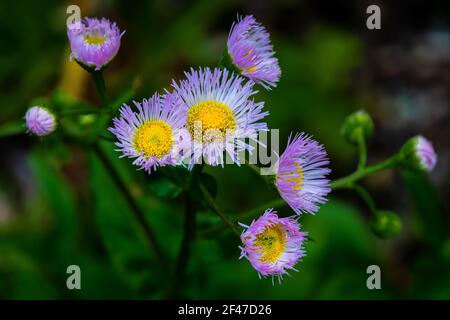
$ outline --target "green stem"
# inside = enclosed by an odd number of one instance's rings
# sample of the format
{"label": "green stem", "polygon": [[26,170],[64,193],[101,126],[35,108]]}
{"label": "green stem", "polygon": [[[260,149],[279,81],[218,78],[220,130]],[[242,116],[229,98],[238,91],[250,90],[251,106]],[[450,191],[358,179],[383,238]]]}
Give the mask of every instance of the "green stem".
{"label": "green stem", "polygon": [[372,213],[375,215],[377,214],[377,210],[374,202],[370,194],[362,186],[355,184],[353,187],[353,188],[360,197],[366,204]]}
{"label": "green stem", "polygon": [[171,283],[170,284],[166,296],[167,298],[171,298],[176,291],[177,287],[179,287],[183,280],[185,275],[185,270],[187,267],[191,251],[192,243],[195,238],[196,220],[196,211],[193,204],[191,197],[188,191],[185,194],[185,214],[184,231],[182,240],[179,252],[176,261]]}
{"label": "green stem", "polygon": [[361,129],[359,130],[358,139],[359,161],[358,164],[357,171],[364,170],[362,169],[366,166],[367,158],[367,151],[365,138],[362,130]]}
{"label": "green stem", "polygon": [[[264,212],[267,208],[278,208],[287,205],[287,204],[282,198],[278,198],[272,201],[271,201],[237,216],[234,216],[231,220],[232,223],[237,223],[241,221],[244,221]],[[219,232],[224,230],[225,225],[219,224],[220,225],[215,225],[201,232],[202,237],[207,237],[215,235]]]}
{"label": "green stem", "polygon": [[[397,166],[399,161],[399,155],[397,154],[386,160],[377,164],[358,170],[352,174],[334,181],[332,182],[331,187],[332,190],[347,188],[355,188],[355,183],[366,176],[374,173],[383,170]],[[282,198],[278,198],[245,213],[238,217],[239,220],[244,220],[253,217],[254,215],[261,214],[266,208],[275,208],[284,206],[286,203]],[[214,211],[220,215],[222,219],[228,227],[232,228],[234,232],[240,236],[239,232],[236,232],[235,223],[236,221],[231,220],[218,210],[217,206],[211,199],[216,208]],[[370,204],[371,198],[367,201],[367,196],[362,194],[365,190],[359,187],[357,191],[360,195],[368,204],[372,211],[375,207],[372,200]],[[207,236],[223,229],[223,225],[221,226],[213,227],[203,232],[202,231],[202,236]],[[250,164],[251,168],[256,171],[254,167],[259,168]],[[362,193],[361,189],[364,190]]]}
{"label": "green stem", "polygon": [[101,71],[91,71],[92,76],[96,85],[97,90],[100,96],[103,108],[109,108],[108,101],[106,93],[106,89],[105,82],[103,76],[103,72]]}
{"label": "green stem", "polygon": [[131,211],[141,227],[147,239],[149,244],[152,248],[155,254],[161,263],[161,264],[165,265],[165,258],[163,252],[159,243],[157,239],[146,218],[144,213],[140,207],[136,202],[130,191],[118,174],[113,165],[98,143],[93,145],[94,151],[102,163],[104,167],[108,172],[121,193],[123,195],[131,210]]}
{"label": "green stem", "polygon": [[88,107],[79,107],[81,108],[76,108],[66,109],[60,112],[59,115],[60,119],[61,118],[69,116],[78,115],[97,114],[110,113],[112,112],[108,109],[103,109]]}
{"label": "green stem", "polygon": [[391,168],[397,166],[399,162],[399,156],[395,154],[394,156],[384,161],[374,165],[358,170],[352,174],[342,178],[336,180],[332,182],[331,187],[334,190],[342,188],[351,188],[355,182],[367,176],[376,172]]}
{"label": "green stem", "polygon": [[214,200],[209,192],[201,182],[199,185],[202,193],[209,206],[223,221],[239,238],[241,234],[234,222],[229,219],[219,208],[216,204]]}
{"label": "green stem", "polygon": [[18,121],[14,121],[8,122],[0,126],[0,138],[14,135],[24,133],[26,130],[24,122],[24,120],[20,120]]}

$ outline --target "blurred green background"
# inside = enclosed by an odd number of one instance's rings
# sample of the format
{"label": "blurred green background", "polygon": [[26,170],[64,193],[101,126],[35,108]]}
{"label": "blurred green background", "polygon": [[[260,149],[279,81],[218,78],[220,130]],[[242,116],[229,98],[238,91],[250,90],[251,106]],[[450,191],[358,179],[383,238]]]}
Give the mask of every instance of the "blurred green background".
{"label": "blurred green background", "polygon": [[[432,141],[439,156],[438,167],[428,176],[396,171],[381,172],[364,180],[364,185],[374,197],[378,207],[399,213],[404,225],[401,235],[392,240],[381,240],[372,233],[368,223],[371,214],[353,193],[333,192],[328,203],[314,216],[304,214],[300,221],[313,240],[306,244],[307,256],[297,266],[299,272],[274,287],[269,279],[261,280],[246,260],[239,260],[238,239],[231,232],[205,232],[221,221],[206,208],[198,214],[198,230],[184,278],[176,283],[174,296],[185,298],[324,299],[398,299],[407,298],[450,299],[449,146],[450,39],[448,3],[410,1],[406,4],[392,1],[376,1],[382,11],[382,30],[366,29],[366,8],[373,1],[180,1],[1,1],[0,9],[0,125],[21,118],[29,106],[39,102],[62,108],[81,100],[97,106],[99,101],[90,76],[74,62],[70,62],[65,25],[67,5],[79,4],[83,16],[104,16],[116,21],[121,29],[126,30],[119,53],[105,73],[108,95],[115,104],[149,96],[168,87],[172,78],[180,79],[189,67],[215,66],[225,46],[229,29],[237,14],[253,14],[270,32],[282,70],[282,77],[277,88],[259,93],[257,99],[264,100],[271,116],[267,119],[270,128],[279,128],[283,149],[290,131],[306,131],[324,144],[332,161],[332,179],[351,173],[356,163],[356,150],[338,134],[343,119],[354,110],[365,109],[374,117],[376,131],[369,143],[369,163],[376,162],[395,152],[409,136],[421,133]],[[171,269],[160,267],[122,196],[96,156],[86,148],[78,146],[59,132],[44,140],[21,134],[0,138],[0,299],[104,298],[154,299],[164,297],[173,275]],[[183,222],[183,202],[177,187],[158,175],[149,176],[136,170],[129,159],[118,159],[111,143],[103,142],[102,146],[139,203],[169,257],[175,260],[182,236]],[[277,197],[248,167],[206,168],[217,180],[217,204],[234,218]],[[63,119],[62,127],[77,136],[95,129],[93,117]],[[381,266],[382,290],[368,290],[366,268],[373,264]],[[80,265],[82,290],[68,290],[66,268],[70,265]],[[282,216],[292,215],[291,210],[284,206],[278,211]]]}

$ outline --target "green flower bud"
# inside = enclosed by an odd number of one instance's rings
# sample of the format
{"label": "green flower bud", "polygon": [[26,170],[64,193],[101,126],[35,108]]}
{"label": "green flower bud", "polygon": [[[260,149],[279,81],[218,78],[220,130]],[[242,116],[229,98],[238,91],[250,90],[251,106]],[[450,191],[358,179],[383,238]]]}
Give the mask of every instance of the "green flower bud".
{"label": "green flower bud", "polygon": [[358,140],[358,135],[362,133],[365,139],[369,138],[373,134],[374,128],[373,122],[369,114],[362,110],[353,113],[346,118],[341,128],[341,132],[347,140],[351,143],[356,144]]}
{"label": "green flower bud", "polygon": [[437,163],[437,156],[434,150],[433,146],[430,141],[425,138],[421,136],[416,136],[409,139],[403,146],[400,151],[401,163],[405,168],[416,171],[431,171]]}
{"label": "green flower bud", "polygon": [[372,222],[371,227],[374,233],[378,236],[382,238],[390,238],[394,237],[400,233],[402,229],[402,223],[399,217],[395,213],[388,211],[381,210],[376,213],[376,219]]}

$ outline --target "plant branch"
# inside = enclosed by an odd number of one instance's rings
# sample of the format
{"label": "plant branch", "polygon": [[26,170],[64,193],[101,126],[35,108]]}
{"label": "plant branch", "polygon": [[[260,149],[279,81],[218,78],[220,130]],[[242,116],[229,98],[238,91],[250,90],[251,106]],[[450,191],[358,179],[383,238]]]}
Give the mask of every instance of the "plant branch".
{"label": "plant branch", "polygon": [[365,138],[363,133],[362,130],[359,130],[358,139],[357,137],[359,156],[359,160],[358,164],[357,171],[362,170],[365,168],[367,160],[367,151]]}
{"label": "plant branch", "polygon": [[94,80],[96,87],[101,99],[103,109],[104,108],[109,108],[108,101],[106,93],[106,89],[105,82],[103,76],[103,72],[101,71],[92,71],[90,72]]}
{"label": "plant branch", "polygon": [[209,207],[222,219],[226,226],[227,225],[239,238],[241,234],[240,232],[234,223],[234,222],[229,219],[219,208],[216,204],[214,200],[209,192],[201,182],[199,185],[204,197],[207,202]]}
{"label": "plant branch", "polygon": [[331,187],[334,190],[342,188],[351,188],[355,182],[371,174],[394,167],[398,165],[398,156],[394,154],[394,156],[384,161],[374,165],[358,170],[352,174],[336,180],[332,182]]}
{"label": "plant branch", "polygon": [[366,204],[370,210],[375,216],[377,212],[377,210],[375,204],[371,196],[368,191],[363,188],[362,186],[355,184],[353,187],[353,188],[360,197]]}
{"label": "plant branch", "polygon": [[165,263],[165,258],[163,252],[159,243],[146,218],[144,213],[133,197],[128,188],[124,183],[116,171],[113,165],[98,143],[93,144],[93,148],[96,154],[101,161],[103,165],[108,172],[121,193],[124,197],[130,208],[134,216],[138,222],[142,229],[150,246],[153,250],[159,261],[164,265]]}
{"label": "plant branch", "polygon": [[174,294],[177,288],[183,280],[184,276],[188,263],[191,251],[192,242],[195,238],[196,216],[196,212],[189,193],[188,190],[185,194],[185,214],[184,231],[182,240],[176,262],[171,282],[168,289],[166,296],[167,298],[171,298]]}

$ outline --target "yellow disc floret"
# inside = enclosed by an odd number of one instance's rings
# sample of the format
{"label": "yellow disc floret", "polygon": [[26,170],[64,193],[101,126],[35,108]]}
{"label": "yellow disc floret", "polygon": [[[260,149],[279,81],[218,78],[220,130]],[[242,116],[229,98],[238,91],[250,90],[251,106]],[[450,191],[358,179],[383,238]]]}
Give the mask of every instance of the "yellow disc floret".
{"label": "yellow disc floret", "polygon": [[147,120],[138,127],[133,138],[133,144],[136,151],[148,158],[153,156],[159,158],[169,153],[173,145],[173,138],[171,126],[167,122],[160,120]]}
{"label": "yellow disc floret", "polygon": [[259,252],[261,256],[259,259],[260,262],[274,263],[280,258],[285,249],[286,243],[286,233],[284,228],[279,224],[274,224],[264,229],[264,231],[256,236],[255,246],[259,248]]}
{"label": "yellow disc floret", "polygon": [[[298,191],[299,191],[302,189],[304,180],[304,172],[298,162],[295,162],[296,168],[297,166],[296,172],[298,176],[299,177],[292,178],[288,178],[284,180],[287,182],[294,182],[295,184],[290,187]],[[293,173],[288,173],[290,174],[283,174],[283,176],[286,175],[290,175]]]}
{"label": "yellow disc floret", "polygon": [[207,100],[208,101],[203,101],[191,107],[188,112],[187,119],[187,123],[188,129],[194,139],[200,142],[206,142],[221,141],[225,136],[227,132],[230,133],[236,129],[236,122],[232,111],[226,104],[217,101]]}
{"label": "yellow disc floret", "polygon": [[106,37],[98,35],[99,34],[95,34],[91,35],[84,35],[84,39],[87,44],[92,45],[100,45],[106,42]]}

